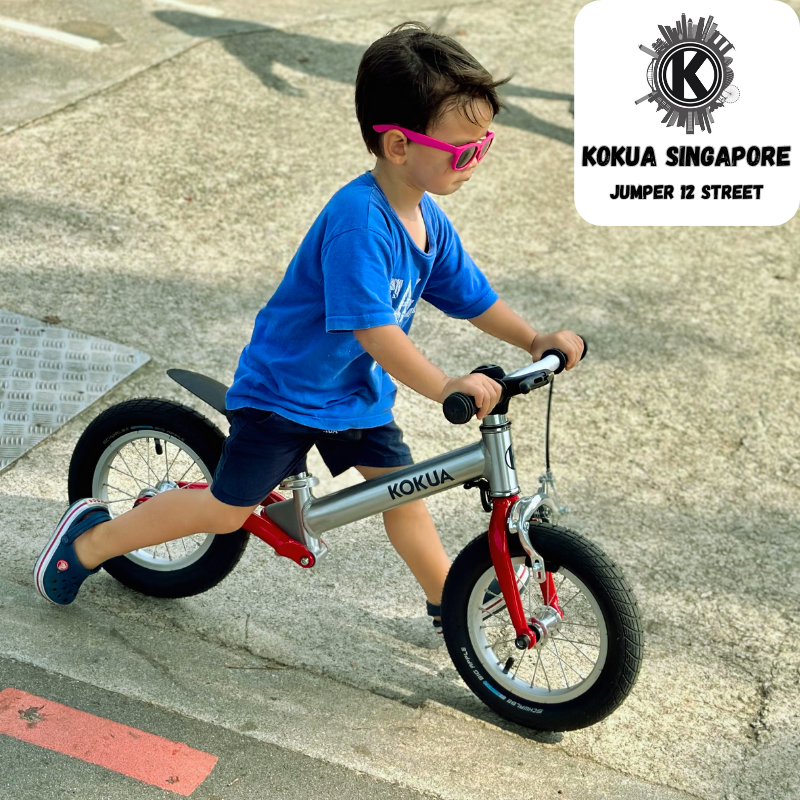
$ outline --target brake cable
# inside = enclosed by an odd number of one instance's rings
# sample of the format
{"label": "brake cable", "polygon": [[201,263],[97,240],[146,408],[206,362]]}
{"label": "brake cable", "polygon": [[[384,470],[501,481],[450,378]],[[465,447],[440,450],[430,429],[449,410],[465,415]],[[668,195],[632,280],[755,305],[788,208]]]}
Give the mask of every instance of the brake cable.
{"label": "brake cable", "polygon": [[563,506],[559,506],[555,486],[555,480],[551,469],[550,456],[550,430],[552,399],[555,379],[554,374],[550,382],[548,397],[546,417],[545,442],[545,454],[546,470],[541,479],[545,487],[549,486],[552,498],[560,514],[564,514],[569,513],[569,509]]}
{"label": "brake cable", "polygon": [[551,408],[555,376],[553,378],[550,382],[548,397],[546,419],[545,446],[545,452],[546,470],[549,475],[551,470],[550,459],[550,430]]}

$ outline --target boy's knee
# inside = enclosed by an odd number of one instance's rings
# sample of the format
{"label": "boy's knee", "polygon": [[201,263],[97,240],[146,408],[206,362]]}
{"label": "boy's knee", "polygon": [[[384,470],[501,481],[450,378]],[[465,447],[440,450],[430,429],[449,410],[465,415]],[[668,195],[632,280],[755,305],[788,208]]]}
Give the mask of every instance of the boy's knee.
{"label": "boy's knee", "polygon": [[383,513],[394,516],[396,518],[425,518],[430,516],[427,506],[424,499],[420,499],[411,501],[395,507]]}
{"label": "boy's knee", "polygon": [[235,531],[241,528],[244,523],[258,505],[246,507],[231,505],[218,500],[208,489],[208,501],[210,508],[210,514],[220,532],[226,533]]}

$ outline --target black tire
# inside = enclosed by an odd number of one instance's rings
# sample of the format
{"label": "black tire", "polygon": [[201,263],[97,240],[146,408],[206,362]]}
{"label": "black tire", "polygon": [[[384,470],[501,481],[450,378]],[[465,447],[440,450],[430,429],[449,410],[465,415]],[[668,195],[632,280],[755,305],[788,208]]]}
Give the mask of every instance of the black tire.
{"label": "black tire", "polygon": [[[171,401],[154,398],[143,398],[122,402],[107,409],[91,422],[79,439],[70,462],[68,488],[70,502],[86,497],[94,497],[107,501],[113,517],[131,509],[136,495],[146,490],[140,475],[130,479],[118,471],[121,467],[132,475],[134,471],[126,461],[140,465],[150,489],[158,489],[158,476],[168,475],[170,466],[179,473],[185,465],[196,464],[182,480],[210,482],[221,455],[225,437],[215,425],[191,408]],[[250,536],[244,529],[224,534],[200,534],[177,541],[173,549],[182,549],[185,555],[173,560],[169,542],[161,549],[149,548],[110,559],[103,564],[104,569],[127,587],[152,597],[175,598],[191,596],[212,588],[228,575],[242,557]],[[167,558],[156,556],[158,552],[167,552]],[[179,474],[171,474],[170,479],[179,480]],[[115,475],[110,485],[107,475]]]}
{"label": "black tire", "polygon": [[[514,643],[515,634],[507,609],[486,618],[480,611],[487,583],[495,577],[486,532],[471,542],[457,557],[448,574],[442,598],[443,633],[450,656],[466,685],[489,707],[512,722],[537,730],[566,731],[589,726],[607,717],[625,700],[635,684],[642,662],[643,636],[637,603],[631,589],[619,568],[599,547],[573,531],[543,523],[530,525],[531,543],[544,560],[547,571],[553,573],[564,612],[562,627],[531,651],[516,650]],[[522,594],[526,617],[535,616],[534,609],[544,606],[539,584],[531,579]],[[517,535],[509,535],[508,542],[513,565],[530,564]],[[547,674],[545,663],[551,663],[551,674]],[[540,668],[545,670],[546,686]]]}

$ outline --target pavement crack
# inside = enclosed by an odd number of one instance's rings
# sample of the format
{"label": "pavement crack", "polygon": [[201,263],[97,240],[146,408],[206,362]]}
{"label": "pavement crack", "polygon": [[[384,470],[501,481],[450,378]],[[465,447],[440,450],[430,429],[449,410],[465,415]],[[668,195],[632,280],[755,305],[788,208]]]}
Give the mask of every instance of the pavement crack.
{"label": "pavement crack", "polygon": [[0,139],[32,126],[39,122],[43,122],[62,113],[76,109],[87,100],[110,92],[129,83],[150,71],[179,58],[190,51],[215,39],[200,39],[200,40],[188,43],[185,48],[156,62],[147,65],[107,85],[91,90],[61,107],[11,126],[5,129],[0,130]]}
{"label": "pavement crack", "polygon": [[767,679],[760,680],[757,686],[759,699],[759,703],[755,718],[748,724],[752,730],[751,735],[757,748],[762,743],[765,735],[768,729],[768,724],[766,718],[773,682],[775,667],[773,666]]}
{"label": "pavement crack", "polygon": [[770,701],[775,683],[776,675],[785,649],[784,640],[778,646],[774,657],[771,661],[768,674],[757,681],[756,689],[759,700],[755,714],[748,724],[750,730],[746,733],[751,742],[745,745],[741,765],[732,777],[730,790],[726,793],[726,797],[737,797],[739,789],[743,784],[748,765],[756,758],[768,742],[770,726],[768,716]]}
{"label": "pavement crack", "polygon": [[168,677],[172,678],[168,668],[144,650],[139,647],[113,627],[108,630],[111,636],[121,641],[132,651],[144,659],[154,667]]}

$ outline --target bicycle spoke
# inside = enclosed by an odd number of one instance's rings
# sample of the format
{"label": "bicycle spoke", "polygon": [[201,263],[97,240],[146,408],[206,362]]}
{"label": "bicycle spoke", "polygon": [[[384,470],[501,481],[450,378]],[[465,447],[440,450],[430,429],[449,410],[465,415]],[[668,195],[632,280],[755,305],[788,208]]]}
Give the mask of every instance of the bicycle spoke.
{"label": "bicycle spoke", "polygon": [[504,640],[499,640],[493,643],[488,644],[483,648],[486,649],[493,648],[498,645],[513,642],[516,640],[516,636],[515,638]]}
{"label": "bicycle spoke", "polygon": [[560,608],[563,610],[564,607],[573,600],[577,597],[581,595],[581,593],[579,589],[576,593],[571,596],[570,597],[567,601],[563,602],[559,601]]}
{"label": "bicycle spoke", "polygon": [[130,476],[135,482],[141,486],[147,484],[143,484],[132,472],[130,467],[125,459],[121,448],[118,454],[120,458],[125,465],[129,472]]}
{"label": "bicycle spoke", "polygon": [[[182,451],[181,449],[176,447],[177,452],[171,463],[167,466],[167,470],[166,479],[169,480],[169,471],[172,466],[174,466],[175,462],[180,455]],[[167,444],[165,441],[165,456],[166,458]]]}
{"label": "bicycle spoke", "polygon": [[149,437],[146,440],[147,454],[148,457],[147,460],[144,459],[136,446],[135,441],[131,441],[130,444],[133,450],[146,465],[149,472],[153,475],[158,483],[159,478],[156,472],[150,467],[149,458]]}
{"label": "bicycle spoke", "polygon": [[[541,665],[547,684],[548,692],[552,691],[551,687],[544,663],[541,659],[541,650],[537,651],[539,658],[539,662]],[[533,685],[531,682],[531,686]]]}
{"label": "bicycle spoke", "polygon": [[[192,468],[196,466],[196,462],[192,461],[190,465],[180,477],[174,482],[180,484],[186,475]],[[178,487],[181,488],[189,488],[187,487]],[[195,481],[189,482],[194,483]]]}
{"label": "bicycle spoke", "polygon": [[531,586],[533,582],[532,577],[529,577],[526,587],[527,607],[525,610],[525,616],[528,617],[532,615],[533,602],[531,596]]}
{"label": "bicycle spoke", "polygon": [[553,638],[552,643],[555,650],[555,654],[560,666],[564,680],[565,688],[569,688],[569,683],[567,679],[562,660],[558,651],[557,644]]}
{"label": "bicycle spoke", "polygon": [[130,472],[126,472],[111,464],[109,466],[109,470],[113,470],[117,472],[126,477],[131,478],[138,483],[139,483],[138,479]]}
{"label": "bicycle spoke", "polygon": [[561,625],[569,625],[579,627],[584,627],[588,628],[599,629],[599,625],[592,625],[583,623],[579,623],[563,620]]}
{"label": "bicycle spoke", "polygon": [[[583,657],[593,665],[597,662],[596,661],[587,656],[581,649],[577,647],[576,643],[571,640],[562,637],[561,640],[571,644]],[[554,635],[553,639],[554,643],[557,639]],[[600,647],[597,645],[588,645],[595,647]],[[580,644],[585,644],[584,642]]]}
{"label": "bicycle spoke", "polygon": [[527,648],[523,653],[522,657],[520,659],[514,672],[513,678],[516,679],[517,675],[518,672],[528,652]]}
{"label": "bicycle spoke", "polygon": [[[565,665],[578,675],[582,679],[580,680],[585,680],[585,676],[584,676],[573,667],[568,662],[563,660],[558,653],[557,646],[553,640],[555,648],[555,654],[558,660],[562,670],[562,674],[564,671],[563,666]],[[564,673],[565,683],[568,688],[569,684],[566,679],[566,675]]]}
{"label": "bicycle spoke", "polygon": [[127,497],[134,499],[138,499],[136,495],[129,494],[129,493],[113,485],[106,482],[104,485],[109,488],[113,489],[127,495]]}
{"label": "bicycle spoke", "polygon": [[577,640],[572,640],[565,636],[559,631],[561,635],[557,637],[553,634],[554,638],[558,638],[571,643],[572,644],[577,644],[586,646],[590,646],[595,648],[600,649],[600,645],[595,643],[591,643]]}

